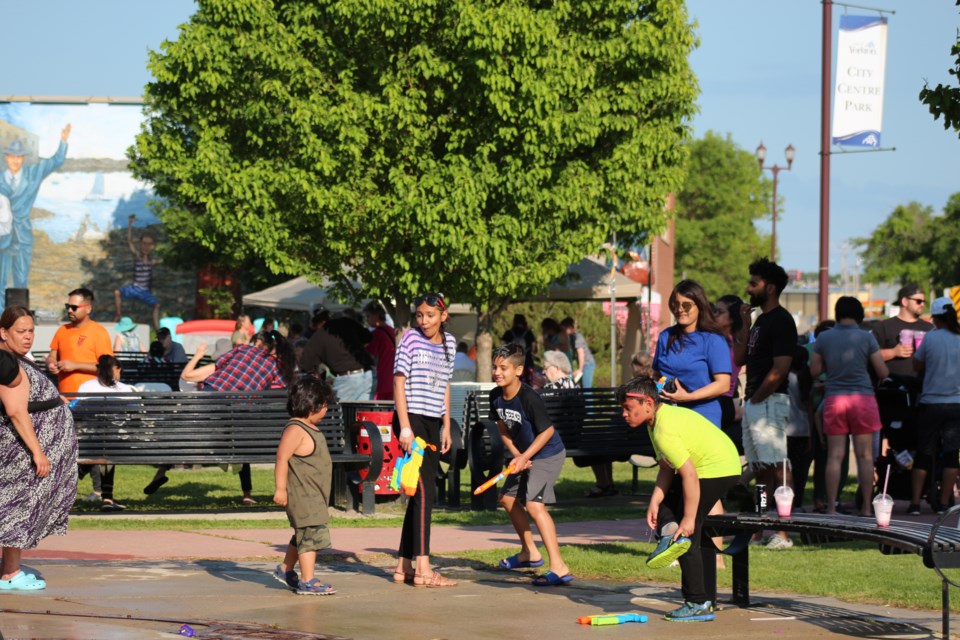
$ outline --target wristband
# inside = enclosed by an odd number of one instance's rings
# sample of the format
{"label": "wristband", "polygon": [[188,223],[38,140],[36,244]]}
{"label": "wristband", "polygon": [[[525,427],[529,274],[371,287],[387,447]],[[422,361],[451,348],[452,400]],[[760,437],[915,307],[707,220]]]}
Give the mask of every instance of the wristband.
{"label": "wristband", "polygon": [[399,438],[413,437],[414,433],[411,428],[408,427],[406,428],[401,429]]}

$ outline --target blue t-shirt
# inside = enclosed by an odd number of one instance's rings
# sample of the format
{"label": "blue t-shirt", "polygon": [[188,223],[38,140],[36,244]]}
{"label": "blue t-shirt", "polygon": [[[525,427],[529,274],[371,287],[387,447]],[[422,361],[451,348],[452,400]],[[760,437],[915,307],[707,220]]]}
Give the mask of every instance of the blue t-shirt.
{"label": "blue t-shirt", "polygon": [[923,383],[919,402],[925,404],[947,404],[960,403],[960,336],[946,329],[936,329],[927,333],[920,346],[913,355],[915,359],[924,363]]}
{"label": "blue t-shirt", "polygon": [[[731,361],[728,343],[723,336],[710,332],[696,331],[683,335],[682,346],[679,336],[668,352],[667,346],[670,330],[660,332],[652,368],[662,376],[678,379],[685,390],[692,392],[710,384],[715,374],[731,374]],[[721,421],[721,408],[718,398],[678,404],[700,414],[719,428]]]}
{"label": "blue t-shirt", "polygon": [[[490,412],[488,418],[494,422],[503,421],[516,448],[522,453],[528,449],[538,435],[553,425],[543,400],[539,394],[526,384],[521,384],[519,391],[512,399],[506,400],[503,396],[503,389],[498,387],[490,391]],[[552,436],[532,459],[546,458],[564,452],[565,448],[558,432],[554,429]]]}
{"label": "blue t-shirt", "polygon": [[874,335],[853,324],[837,324],[833,329],[821,333],[813,345],[813,351],[823,359],[826,371],[826,379],[824,393],[825,397],[844,395],[874,395],[875,391],[868,371],[870,355],[879,350],[879,345]]}

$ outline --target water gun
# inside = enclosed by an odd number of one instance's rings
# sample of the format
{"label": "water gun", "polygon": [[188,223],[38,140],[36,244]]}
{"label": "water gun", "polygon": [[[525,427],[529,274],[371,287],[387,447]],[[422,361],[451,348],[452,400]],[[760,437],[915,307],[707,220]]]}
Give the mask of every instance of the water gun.
{"label": "water gun", "polygon": [[389,487],[397,492],[401,491],[408,496],[412,496],[416,493],[424,452],[427,447],[435,451],[436,445],[428,445],[421,437],[416,437],[411,445],[410,450],[401,458],[397,462],[392,474]]}
{"label": "water gun", "polygon": [[474,490],[473,495],[479,495],[503,479],[508,475],[514,472],[514,466],[511,464],[500,473],[492,478],[486,481]]}
{"label": "water gun", "polygon": [[577,619],[578,624],[598,626],[615,625],[634,622],[645,623],[649,620],[646,615],[629,613],[621,614],[602,614],[586,616],[582,616]]}
{"label": "water gun", "polygon": [[662,375],[657,382],[657,389],[658,393],[665,391],[668,393],[673,393],[677,391],[677,387],[676,385],[677,381],[676,378],[668,378]]}

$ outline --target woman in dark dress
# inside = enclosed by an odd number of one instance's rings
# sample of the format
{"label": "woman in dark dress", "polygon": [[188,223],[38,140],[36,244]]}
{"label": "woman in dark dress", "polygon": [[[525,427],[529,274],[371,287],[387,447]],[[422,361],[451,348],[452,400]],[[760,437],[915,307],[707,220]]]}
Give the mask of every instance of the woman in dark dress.
{"label": "woman in dark dress", "polygon": [[34,321],[25,307],[8,307],[0,317],[0,399],[4,410],[0,420],[0,545],[3,554],[0,591],[45,589],[45,581],[20,569],[21,550],[35,548],[40,540],[50,535],[66,535],[68,513],[77,496],[77,444],[72,415],[60,399],[57,389],[41,371],[24,357],[32,347],[34,336]]}

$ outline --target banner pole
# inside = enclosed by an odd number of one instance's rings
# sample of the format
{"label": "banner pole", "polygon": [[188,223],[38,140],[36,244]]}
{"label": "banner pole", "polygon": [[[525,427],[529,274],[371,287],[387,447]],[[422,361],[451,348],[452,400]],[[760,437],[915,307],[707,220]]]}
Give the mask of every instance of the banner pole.
{"label": "banner pole", "polygon": [[832,0],[822,0],[821,107],[820,187],[820,227],[818,317],[821,322],[828,317],[829,259],[830,175],[830,121],[831,109],[832,19]]}

